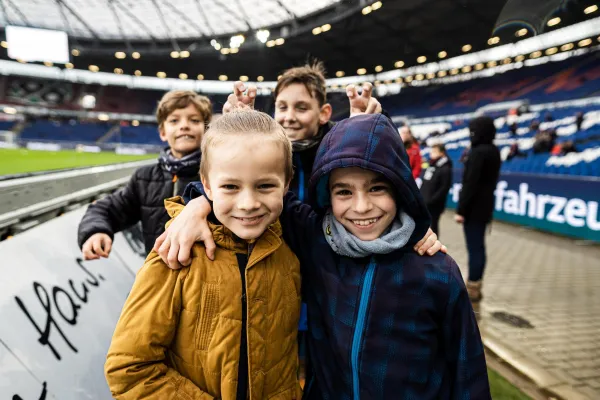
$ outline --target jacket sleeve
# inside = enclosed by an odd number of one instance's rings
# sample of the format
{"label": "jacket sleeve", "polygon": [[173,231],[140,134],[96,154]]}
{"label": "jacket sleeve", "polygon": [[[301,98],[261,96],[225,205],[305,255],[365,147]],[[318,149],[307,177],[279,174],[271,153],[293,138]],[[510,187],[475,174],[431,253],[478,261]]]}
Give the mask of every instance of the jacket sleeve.
{"label": "jacket sleeve", "polygon": [[141,219],[141,204],[136,183],[138,178],[138,174],[136,170],[126,186],[111,194],[93,203],[89,206],[78,227],[78,242],[80,249],[88,238],[97,233],[104,233],[113,238],[116,233],[125,229],[133,225]]}
{"label": "jacket sleeve", "polygon": [[422,158],[420,153],[420,149],[419,151],[414,152],[412,157],[410,157],[411,171],[412,169],[413,178],[416,179],[420,176],[422,167]]}
{"label": "jacket sleeve", "polygon": [[178,325],[180,312],[182,305],[182,286],[189,269],[185,268],[179,271],[170,270],[155,252],[151,252],[139,273],[123,309],[112,339],[105,365],[105,375],[113,397],[120,400],[135,399],[200,399],[205,400],[214,399],[208,393],[204,392],[166,363],[166,353],[174,337]]}
{"label": "jacket sleeve", "polygon": [[485,155],[479,153],[475,151],[471,151],[467,164],[463,174],[462,185],[457,210],[457,214],[460,215],[465,216],[472,206],[472,202],[477,190],[477,185],[481,176],[481,172],[483,167]]}
{"label": "jacket sleeve", "polygon": [[440,179],[438,183],[435,191],[430,201],[431,204],[445,204],[447,196],[452,184],[452,168],[441,168],[440,172]]}
{"label": "jacket sleeve", "polygon": [[452,258],[446,255],[446,262],[451,263],[448,287],[449,294],[444,319],[444,343],[446,351],[446,358],[451,382],[453,383],[451,399],[464,399],[468,398],[482,400],[491,399],[484,349],[477,323],[463,280],[458,267]]}

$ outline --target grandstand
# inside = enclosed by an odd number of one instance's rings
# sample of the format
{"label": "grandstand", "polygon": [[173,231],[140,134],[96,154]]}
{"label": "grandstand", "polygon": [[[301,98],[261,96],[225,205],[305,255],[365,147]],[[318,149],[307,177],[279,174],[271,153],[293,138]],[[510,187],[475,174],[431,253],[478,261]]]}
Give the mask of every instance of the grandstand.
{"label": "grandstand", "polygon": [[[158,102],[168,90],[191,90],[211,98],[214,113],[220,113],[237,79],[259,88],[254,108],[275,114],[274,89],[285,69],[317,60],[323,61],[327,72],[327,102],[333,107],[332,122],[350,116],[346,86],[372,82],[375,95],[398,128],[407,124],[419,141],[425,168],[433,145],[443,142],[453,165],[453,183],[445,205],[453,210],[460,197],[464,160],[470,150],[469,121],[484,114],[493,118],[497,131],[494,143],[500,151],[502,163],[495,195],[493,232],[489,233],[490,282],[481,307],[475,306],[490,367],[505,377],[490,371],[493,399],[600,399],[599,247],[600,225],[600,3],[591,0],[524,2],[513,0],[464,1],[260,0],[232,2],[171,0],[167,2],[107,0],[91,3],[72,0],[24,0],[0,6],[0,252],[8,278],[0,281],[0,299],[6,324],[0,324],[0,398],[102,399],[111,397],[102,371],[109,341],[136,274],[146,257],[141,228],[136,225],[116,235],[110,258],[85,262],[76,241],[77,227],[88,205],[125,187],[136,168],[155,165],[157,156],[167,146],[159,138],[155,115]],[[466,275],[467,258],[462,228],[453,223],[450,210],[442,216],[443,241]],[[9,38],[9,27],[49,29],[20,49]],[[46,43],[43,38],[55,31],[66,36],[64,43]],[[167,175],[167,182],[177,183],[179,177]],[[43,51],[39,43],[62,54]]]}

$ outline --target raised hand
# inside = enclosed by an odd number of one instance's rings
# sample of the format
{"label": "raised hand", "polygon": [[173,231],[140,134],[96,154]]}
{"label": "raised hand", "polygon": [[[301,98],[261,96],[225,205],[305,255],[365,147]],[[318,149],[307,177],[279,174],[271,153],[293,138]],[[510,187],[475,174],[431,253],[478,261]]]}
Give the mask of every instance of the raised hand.
{"label": "raised hand", "polygon": [[[256,86],[252,85],[245,86],[243,82],[237,81],[234,85],[234,89],[233,93],[229,95],[227,101],[223,107],[223,114],[227,113],[237,108],[243,108],[254,109],[254,104],[257,92]],[[246,94],[243,93],[247,90]]]}
{"label": "raised hand", "polygon": [[368,114],[381,113],[382,109],[381,105],[377,99],[372,96],[373,87],[371,83],[364,83],[362,86],[362,93],[359,95],[355,85],[351,84],[347,86],[346,91],[350,105],[350,117],[362,114]]}

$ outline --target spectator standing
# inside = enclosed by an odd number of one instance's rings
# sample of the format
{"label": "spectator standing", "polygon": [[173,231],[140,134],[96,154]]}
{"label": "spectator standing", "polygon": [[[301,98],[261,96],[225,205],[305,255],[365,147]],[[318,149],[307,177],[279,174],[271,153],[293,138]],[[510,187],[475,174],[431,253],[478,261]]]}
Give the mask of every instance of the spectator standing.
{"label": "spectator standing", "polygon": [[431,217],[431,228],[437,234],[439,239],[440,234],[439,229],[439,221],[441,214],[445,211],[447,196],[452,184],[453,167],[451,161],[448,157],[445,148],[443,144],[435,144],[431,149],[429,166],[424,173],[421,189],[422,194]]}
{"label": "spectator standing", "polygon": [[413,135],[409,127],[406,125],[400,128],[400,135],[403,142],[406,150],[409,157],[409,161],[413,177],[415,179],[419,177],[421,173],[422,164],[422,160],[420,152],[420,147],[416,139]]}
{"label": "spectator standing", "polygon": [[464,168],[461,193],[455,218],[456,222],[462,223],[469,256],[469,270],[467,286],[468,293],[472,302],[479,302],[482,297],[482,280],[486,264],[485,231],[488,224],[492,221],[494,205],[494,193],[499,174],[501,163],[500,152],[493,142],[496,132],[493,119],[489,117],[484,116],[473,119],[469,124],[471,145],[471,150]]}

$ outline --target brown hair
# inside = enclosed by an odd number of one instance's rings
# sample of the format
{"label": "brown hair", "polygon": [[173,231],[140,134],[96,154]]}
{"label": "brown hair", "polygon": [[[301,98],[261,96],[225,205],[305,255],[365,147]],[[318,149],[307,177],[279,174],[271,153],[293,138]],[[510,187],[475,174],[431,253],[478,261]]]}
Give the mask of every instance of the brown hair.
{"label": "brown hair", "polygon": [[202,156],[200,166],[200,175],[206,178],[211,161],[211,149],[225,138],[235,135],[258,135],[266,139],[271,140],[282,145],[284,154],[284,167],[286,184],[290,182],[293,175],[292,152],[292,146],[282,126],[275,121],[272,117],[265,113],[253,110],[241,109],[236,109],[222,116],[210,124],[209,128],[203,137],[201,148]]}
{"label": "brown hair", "polygon": [[433,145],[430,147],[438,149],[441,153],[446,154],[446,149],[443,143],[438,143]]}
{"label": "brown hair", "polygon": [[293,84],[300,84],[304,85],[312,97],[316,98],[320,106],[323,106],[326,102],[326,91],[325,70],[322,62],[313,62],[315,63],[303,65],[305,66],[291,68],[285,71],[279,80],[274,91],[275,99],[283,89]]}
{"label": "brown hair", "polygon": [[212,106],[211,102],[207,97],[200,95],[195,92],[191,91],[174,90],[164,94],[158,105],[156,112],[156,116],[159,127],[162,127],[168,116],[176,110],[185,108],[192,104],[196,107],[202,118],[206,124],[210,123],[212,115]]}

